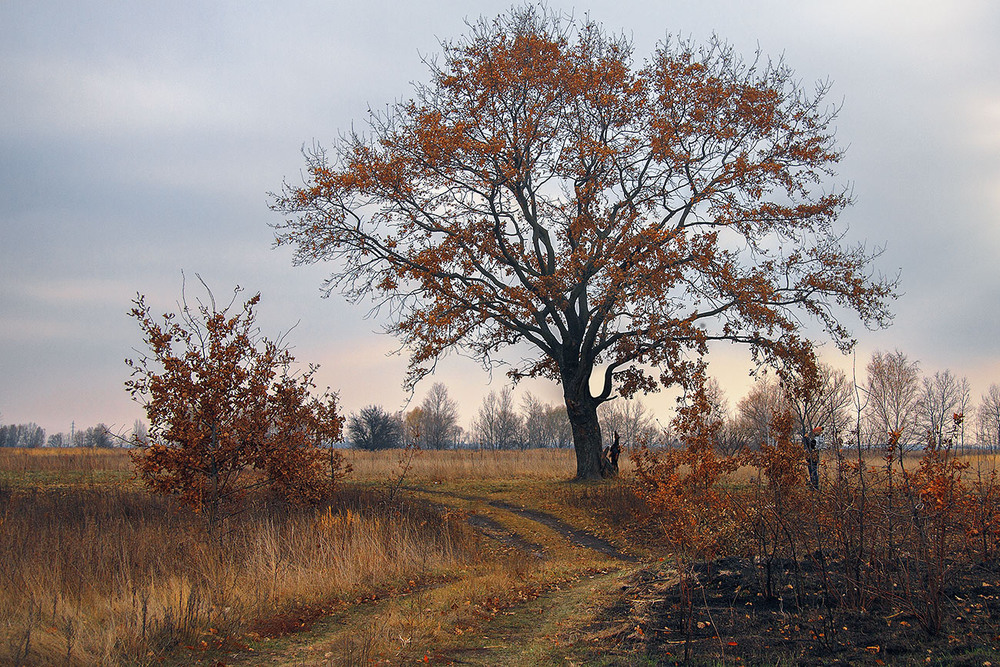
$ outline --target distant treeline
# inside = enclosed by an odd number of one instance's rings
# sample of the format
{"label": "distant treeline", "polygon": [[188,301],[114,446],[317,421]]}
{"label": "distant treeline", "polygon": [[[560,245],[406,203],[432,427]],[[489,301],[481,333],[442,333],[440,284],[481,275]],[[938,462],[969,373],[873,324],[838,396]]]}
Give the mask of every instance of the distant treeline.
{"label": "distant treeline", "polygon": [[117,442],[105,424],[100,424],[85,429],[75,430],[72,434],[58,433],[47,436],[45,430],[35,423],[0,425],[0,447],[75,447],[108,448],[114,446]]}
{"label": "distant treeline", "polygon": [[[899,350],[874,352],[867,364],[849,377],[845,371],[821,361],[808,379],[794,373],[760,372],[746,394],[733,407],[717,379],[709,378],[704,389],[716,450],[726,453],[755,449],[770,439],[775,418],[790,413],[796,434],[813,447],[881,449],[891,440],[904,450],[916,450],[933,441],[938,447],[948,444],[963,450],[1000,450],[1000,384],[991,383],[976,405],[969,381],[947,369],[924,373],[918,363]],[[527,392],[518,405],[509,386],[487,394],[468,429],[460,426],[457,406],[443,383],[435,383],[422,403],[407,412],[390,412],[379,405],[370,405],[346,418],[345,440],[357,449],[386,449],[413,443],[425,449],[459,448],[508,449],[573,446],[573,436],[565,406],[545,403]],[[605,446],[618,434],[622,448],[630,449],[640,445],[671,446],[679,444],[670,414],[657,416],[639,398],[602,403],[597,413]]]}

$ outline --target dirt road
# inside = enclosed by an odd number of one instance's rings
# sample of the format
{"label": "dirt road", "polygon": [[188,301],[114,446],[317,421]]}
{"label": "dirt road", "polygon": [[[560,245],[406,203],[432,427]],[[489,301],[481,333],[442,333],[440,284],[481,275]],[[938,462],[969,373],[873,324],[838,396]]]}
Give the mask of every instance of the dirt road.
{"label": "dirt road", "polygon": [[497,568],[524,567],[523,583],[508,595],[480,594],[491,586],[490,567],[462,576],[417,584],[412,589],[382,598],[362,600],[317,619],[307,631],[257,643],[254,648],[228,654],[221,662],[226,665],[297,665],[415,664],[498,665],[578,664],[592,654],[596,640],[588,631],[597,617],[617,602],[622,582],[635,568],[636,558],[619,550],[614,544],[537,508],[525,507],[504,498],[427,489],[409,489],[416,500],[464,512],[468,522],[497,552]]}

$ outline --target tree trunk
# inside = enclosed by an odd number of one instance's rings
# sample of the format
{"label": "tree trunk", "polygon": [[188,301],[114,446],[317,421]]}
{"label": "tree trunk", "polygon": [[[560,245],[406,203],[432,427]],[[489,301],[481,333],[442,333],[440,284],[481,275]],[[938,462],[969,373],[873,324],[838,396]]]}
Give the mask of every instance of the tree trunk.
{"label": "tree trunk", "polygon": [[572,430],[577,463],[577,480],[591,480],[602,479],[602,448],[603,444],[600,425],[597,414],[598,401],[589,396],[587,391],[587,395],[574,397],[567,395],[566,400],[567,412]]}

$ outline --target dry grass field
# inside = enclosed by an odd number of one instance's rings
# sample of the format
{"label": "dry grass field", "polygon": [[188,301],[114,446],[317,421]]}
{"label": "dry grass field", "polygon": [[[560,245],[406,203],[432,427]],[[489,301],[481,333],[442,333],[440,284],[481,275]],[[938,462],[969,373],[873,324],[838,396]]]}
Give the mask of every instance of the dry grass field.
{"label": "dry grass field", "polygon": [[56,488],[6,489],[0,541],[0,617],[3,621],[0,661],[5,664],[132,664],[158,657],[181,644],[196,645],[252,630],[251,621],[263,621],[315,605],[377,593],[383,589],[413,587],[475,563],[477,555],[469,527],[404,504],[385,509],[367,495],[346,493],[337,504],[319,510],[256,505],[211,534],[200,519],[170,502],[133,488],[62,485]]}
{"label": "dry grass field", "polygon": [[[0,450],[0,665],[135,665],[572,664],[636,665],[682,663],[685,644],[693,647],[692,664],[928,664],[999,664],[1000,601],[993,602],[1000,575],[991,564],[970,560],[978,545],[946,566],[955,583],[943,595],[947,624],[942,634],[926,636],[903,598],[860,611],[832,602],[816,563],[837,567],[811,551],[791,560],[776,546],[770,547],[777,597],[759,593],[762,552],[748,560],[753,534],[714,561],[680,561],[664,537],[664,523],[635,492],[633,464],[625,459],[621,479],[595,484],[568,484],[574,465],[573,451],[479,452],[346,452],[354,469],[336,499],[318,507],[294,507],[257,497],[216,531],[170,499],[149,495],[134,482],[127,453],[120,450]],[[815,520],[823,506],[814,502],[781,516],[801,524],[803,546],[810,544],[811,524],[834,535]],[[963,474],[971,483],[995,470],[997,457],[973,456]],[[700,586],[699,602],[686,612],[680,592],[686,580]],[[755,471],[743,468],[732,474],[732,488],[752,487]],[[826,469],[824,504],[836,501],[833,471]]]}
{"label": "dry grass field", "polygon": [[422,452],[407,464],[399,452],[347,452],[355,471],[338,499],[321,507],[289,507],[258,499],[218,530],[211,532],[200,518],[165,498],[148,495],[132,478],[127,451],[58,450],[0,450],[0,493],[4,507],[0,523],[0,664],[143,664],[165,659],[184,664],[189,650],[250,650],[257,639],[283,636],[311,625],[316,619],[384,598],[421,595],[421,609],[386,611],[381,632],[346,634],[338,653],[353,659],[376,654],[399,657],[413,644],[425,645],[446,620],[460,627],[547,583],[564,578],[593,565],[587,561],[538,563],[503,541],[489,541],[467,521],[467,502],[452,497],[453,504],[424,501],[411,485],[433,487],[447,481],[468,489],[492,481],[564,480],[573,468],[571,452]]}
{"label": "dry grass field", "polygon": [[[406,479],[413,482],[434,483],[461,481],[501,481],[507,479],[541,481],[564,481],[571,477],[576,468],[575,455],[572,449],[532,449],[507,451],[462,450],[422,451],[412,458],[411,465],[406,474]],[[407,459],[407,453],[399,451],[365,451],[347,450],[347,458],[353,468],[352,479],[356,481],[370,481],[381,483],[400,473]],[[627,468],[627,462],[623,459],[623,467]]]}

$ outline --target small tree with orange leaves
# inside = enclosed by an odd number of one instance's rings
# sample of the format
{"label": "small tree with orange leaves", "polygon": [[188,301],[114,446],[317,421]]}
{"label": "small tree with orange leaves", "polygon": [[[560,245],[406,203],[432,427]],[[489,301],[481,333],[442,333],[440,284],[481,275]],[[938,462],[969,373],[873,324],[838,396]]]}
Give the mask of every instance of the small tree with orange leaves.
{"label": "small tree with orange leaves", "polygon": [[224,509],[239,501],[249,489],[267,487],[288,500],[316,501],[322,497],[328,479],[332,482],[346,470],[342,459],[331,451],[329,479],[325,474],[328,458],[320,446],[340,439],[342,419],[337,413],[335,394],[313,397],[315,365],[299,375],[292,374],[293,356],[279,343],[261,336],[256,326],[254,309],[260,298],[259,294],[248,299],[236,313],[237,288],[229,305],[219,309],[209,289],[209,303],[191,307],[183,298],[179,314],[167,314],[157,321],[142,295],[137,296],[130,314],[139,322],[149,352],[125,361],[133,371],[125,387],[144,406],[150,425],[148,441],[137,444],[133,457],[138,475],[151,490],[177,496],[186,504],[206,513],[212,525],[222,518]]}
{"label": "small tree with orange leaves", "polygon": [[685,633],[685,660],[688,656],[693,626],[694,579],[692,569],[696,561],[710,562],[736,534],[736,525],[731,500],[722,488],[727,477],[739,466],[736,457],[719,457],[714,449],[718,432],[722,425],[711,405],[706,390],[702,367],[693,371],[694,386],[683,399],[673,424],[685,448],[662,451],[640,450],[634,453],[636,491],[646,502],[651,511],[651,520],[656,521],[673,553],[679,576],[682,610],[682,629]]}
{"label": "small tree with orange leaves", "polygon": [[915,472],[908,471],[901,457],[898,462],[906,508],[899,553],[894,555],[898,566],[893,573],[915,616],[929,634],[936,634],[944,629],[946,594],[946,584],[975,519],[972,512],[974,499],[962,475],[970,464],[955,457],[954,437],[960,429],[964,414],[954,413],[951,439],[931,431],[927,432],[927,443]]}
{"label": "small tree with orange leaves", "polygon": [[764,568],[763,587],[768,598],[776,597],[775,566],[780,559],[788,558],[794,566],[796,599],[800,599],[801,587],[798,564],[802,551],[799,547],[806,495],[806,452],[794,436],[794,418],[790,412],[784,411],[772,416],[769,437],[754,450],[743,452],[743,462],[756,469],[758,474],[747,490],[741,510],[742,520],[756,552],[755,556]]}
{"label": "small tree with orange leaves", "polygon": [[431,83],[417,86],[415,98],[371,115],[367,133],[349,133],[329,152],[319,147],[307,154],[308,179],[302,185],[286,185],[272,205],[288,219],[276,227],[277,243],[296,247],[296,263],[336,262],[326,289],[389,306],[391,329],[412,352],[408,386],[430,373],[439,357],[455,347],[490,367],[505,360],[498,351],[527,342],[535,349],[507,372],[514,379],[541,376],[561,383],[574,441],[578,479],[600,478],[602,439],[597,407],[606,401],[689,381],[687,358],[704,355],[711,340],[748,344],[759,357],[784,357],[802,349],[796,335],[803,313],[817,320],[841,348],[853,343],[837,312],[854,311],[869,326],[885,325],[896,281],[873,275],[869,249],[843,244],[844,227],[835,223],[849,200],[848,190],[824,185],[841,156],[832,132],[835,109],[824,105],[825,85],[812,93],[800,89],[791,70],[781,62],[743,61],[718,39],[701,48],[682,41],[663,41],[645,63],[635,63],[631,42],[588,21],[580,25],[534,4],[472,24],[469,36],[443,44],[443,60],[428,59]]}

